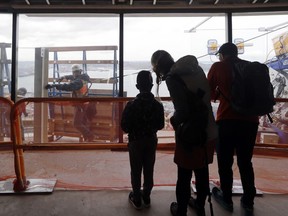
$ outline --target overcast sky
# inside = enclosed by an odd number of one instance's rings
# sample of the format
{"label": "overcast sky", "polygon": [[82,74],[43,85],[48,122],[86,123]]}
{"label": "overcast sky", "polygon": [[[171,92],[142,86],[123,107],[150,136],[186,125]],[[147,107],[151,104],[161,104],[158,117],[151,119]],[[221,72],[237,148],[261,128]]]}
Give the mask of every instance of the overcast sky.
{"label": "overcast sky", "polygon": [[[215,16],[204,22],[209,16],[199,16],[193,17],[127,17],[124,22],[124,59],[129,60],[149,60],[152,53],[158,49],[165,49],[173,54],[175,59],[187,54],[192,54],[198,57],[207,54],[207,41],[210,39],[216,39],[219,45],[225,42],[225,20],[224,16]],[[119,45],[119,21],[117,16],[113,17],[44,17],[19,15],[19,59],[26,60],[34,60],[34,47],[75,46]],[[244,56],[259,56],[260,59],[265,59],[269,55],[274,55],[271,52],[273,46],[272,40],[275,36],[288,31],[288,15],[275,15],[271,16],[238,16],[233,19],[234,34],[234,38],[242,38],[246,40],[266,33],[257,31],[261,27],[275,27],[275,29],[285,26],[285,25],[277,26],[286,22],[285,28],[272,33],[267,36],[263,36],[248,42],[246,47]],[[8,15],[0,15],[0,42],[11,42],[11,30],[12,16]],[[216,61],[215,57],[207,55],[200,60],[210,61]],[[199,26],[194,33],[184,33],[188,30],[198,25]]]}

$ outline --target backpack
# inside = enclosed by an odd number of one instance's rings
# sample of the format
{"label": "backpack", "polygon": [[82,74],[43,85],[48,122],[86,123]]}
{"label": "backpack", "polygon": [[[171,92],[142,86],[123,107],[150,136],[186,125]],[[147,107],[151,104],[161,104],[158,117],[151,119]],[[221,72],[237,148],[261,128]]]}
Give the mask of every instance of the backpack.
{"label": "backpack", "polygon": [[208,115],[209,113],[208,108],[202,99],[205,93],[204,91],[199,88],[197,92],[195,93],[188,89],[184,81],[178,76],[174,75],[175,79],[182,83],[183,88],[185,93],[185,97],[187,101],[187,105],[190,111],[189,115],[186,120],[176,127],[176,138],[186,151],[190,151],[197,146],[202,146],[206,143],[207,139],[207,134],[206,130],[208,123]]}
{"label": "backpack", "polygon": [[253,116],[262,116],[273,112],[273,106],[275,105],[275,101],[273,91],[273,87],[270,81],[269,71],[268,67],[264,64],[257,62],[252,62],[241,60],[242,61],[233,62],[233,79],[232,83],[230,104],[234,110],[241,114]]}

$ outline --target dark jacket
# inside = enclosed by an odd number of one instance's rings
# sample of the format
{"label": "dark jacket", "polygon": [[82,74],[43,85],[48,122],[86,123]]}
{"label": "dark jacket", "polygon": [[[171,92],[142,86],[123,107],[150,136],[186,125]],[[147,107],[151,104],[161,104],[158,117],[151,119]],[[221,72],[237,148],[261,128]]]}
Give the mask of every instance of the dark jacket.
{"label": "dark jacket", "polygon": [[144,93],[139,93],[134,100],[128,102],[124,109],[122,114],[121,127],[124,132],[128,133],[129,141],[132,141],[139,138],[147,136],[153,136],[160,130],[164,127],[164,109],[162,104],[154,98],[154,95],[150,92],[146,92]]}
{"label": "dark jacket", "polygon": [[85,74],[81,74],[75,77],[72,75],[65,76],[65,79],[70,80],[70,83],[58,84],[57,83],[56,88],[57,90],[72,91],[73,93],[72,97],[80,97],[87,96],[88,94],[88,83],[90,82],[90,78],[87,74],[83,73]]}
{"label": "dark jacket", "polygon": [[177,80],[173,78],[173,74],[177,74],[185,83],[189,90],[195,93],[200,89],[205,93],[202,99],[204,103],[205,103],[209,110],[209,116],[208,125],[206,129],[207,137],[207,144],[203,147],[196,147],[190,152],[185,151],[182,146],[176,138],[176,145],[174,157],[174,162],[179,166],[183,168],[190,169],[195,169],[204,167],[206,163],[206,151],[207,149],[208,163],[212,163],[213,159],[214,149],[214,145],[216,141],[217,137],[217,128],[213,114],[212,110],[210,94],[210,90],[208,82],[204,72],[198,64],[197,59],[193,56],[188,55],[181,58],[175,63],[169,72],[166,79],[166,84],[170,93],[174,106],[175,111],[171,119],[175,129],[181,123],[185,121],[189,115],[190,110],[185,97],[182,96],[185,95],[183,88],[181,88],[182,83]]}

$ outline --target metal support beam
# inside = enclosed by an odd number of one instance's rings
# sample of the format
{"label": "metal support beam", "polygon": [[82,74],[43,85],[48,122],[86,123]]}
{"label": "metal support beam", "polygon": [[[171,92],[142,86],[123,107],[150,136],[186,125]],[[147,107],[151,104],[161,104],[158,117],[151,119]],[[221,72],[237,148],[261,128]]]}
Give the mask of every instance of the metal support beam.
{"label": "metal support beam", "polygon": [[16,102],[16,89],[18,85],[18,78],[17,80],[18,74],[18,68],[17,70],[18,64],[17,65],[18,55],[18,33],[19,23],[18,25],[19,18],[19,14],[15,13],[13,13],[13,18],[12,22],[13,22],[12,28],[13,26],[12,33],[12,52],[11,61],[12,59],[11,66],[11,97],[12,101]]}
{"label": "metal support beam", "polygon": [[232,32],[232,13],[230,12],[226,14],[226,35],[227,41],[232,43],[233,42],[232,39],[233,39]]}
{"label": "metal support beam", "polygon": [[208,17],[195,26],[188,30],[184,31],[186,33],[196,32],[196,28],[197,28],[206,22],[213,17],[211,16],[212,17]]}

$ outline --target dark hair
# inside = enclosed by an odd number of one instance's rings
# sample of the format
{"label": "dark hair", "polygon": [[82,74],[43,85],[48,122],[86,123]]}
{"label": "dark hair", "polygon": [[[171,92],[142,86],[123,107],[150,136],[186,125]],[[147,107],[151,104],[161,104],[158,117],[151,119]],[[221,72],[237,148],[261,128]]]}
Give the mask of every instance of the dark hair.
{"label": "dark hair", "polygon": [[217,53],[216,51],[216,54],[220,53],[224,56],[229,56],[236,57],[238,54],[238,50],[237,46],[234,43],[228,42],[226,43],[224,43],[219,49]]}
{"label": "dark hair", "polygon": [[137,76],[137,88],[141,91],[151,91],[151,89],[153,85],[153,79],[150,71],[144,70],[143,70],[139,72]]}
{"label": "dark hair", "polygon": [[163,75],[165,80],[165,75],[169,72],[174,63],[175,63],[173,58],[172,57],[167,51],[163,50],[156,50],[158,51],[154,52],[151,58],[151,63],[155,69],[156,70],[154,70],[157,76],[157,80],[156,81],[158,85],[161,81]]}

